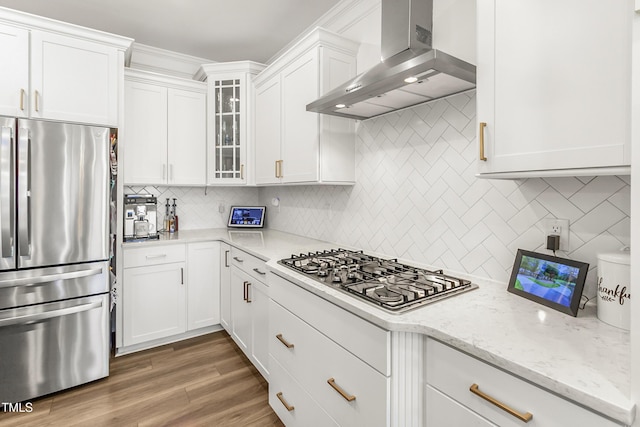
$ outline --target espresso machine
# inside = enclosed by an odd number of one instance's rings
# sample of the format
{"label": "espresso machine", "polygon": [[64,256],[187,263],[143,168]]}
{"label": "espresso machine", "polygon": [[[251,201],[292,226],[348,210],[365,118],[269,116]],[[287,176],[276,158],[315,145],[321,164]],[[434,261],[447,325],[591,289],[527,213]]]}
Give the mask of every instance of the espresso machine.
{"label": "espresso machine", "polygon": [[159,239],[159,235],[157,227],[157,200],[156,196],[149,194],[128,194],[124,196],[124,241],[141,240],[148,240]]}

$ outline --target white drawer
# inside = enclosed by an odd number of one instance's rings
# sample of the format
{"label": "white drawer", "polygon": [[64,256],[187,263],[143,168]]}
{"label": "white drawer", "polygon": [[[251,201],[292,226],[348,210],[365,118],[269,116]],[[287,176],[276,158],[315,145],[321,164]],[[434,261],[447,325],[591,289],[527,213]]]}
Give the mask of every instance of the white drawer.
{"label": "white drawer", "polygon": [[[591,427],[614,427],[619,425],[599,415],[503,371],[475,358],[432,339],[427,339],[427,384],[499,426],[508,427],[521,427],[525,424],[514,416],[470,391],[472,385],[477,384],[480,391],[502,403],[521,414],[529,413],[533,416],[526,425],[532,427],[565,427],[569,425]],[[429,402],[426,406],[434,408]],[[435,407],[440,411],[445,408]]]}
{"label": "white drawer", "polygon": [[270,297],[312,326],[373,367],[385,376],[390,376],[390,333],[321,298],[270,272],[268,276],[269,292]]}
{"label": "white drawer", "polygon": [[270,358],[271,374],[269,384],[269,401],[270,405],[283,423],[288,427],[322,427],[339,426],[302,388],[282,367],[274,358]]}
{"label": "white drawer", "polygon": [[426,426],[441,427],[497,427],[497,425],[489,421],[452,399],[430,386],[427,386],[426,395]]}
{"label": "white drawer", "polygon": [[[346,426],[386,426],[389,414],[387,400],[387,394],[389,386],[389,379],[365,363],[277,303],[271,300],[269,313],[270,333],[269,347],[271,356],[283,366],[338,424]],[[288,347],[276,337],[279,336],[294,347]],[[334,388],[329,382],[333,378]],[[343,396],[337,388],[345,392]]]}
{"label": "white drawer", "polygon": [[134,248],[130,248],[124,247],[123,252],[123,268],[146,266],[178,262],[184,262],[186,258],[185,244],[172,244],[164,246],[149,246]]}
{"label": "white drawer", "polygon": [[248,253],[234,247],[232,247],[231,250],[230,259],[231,265],[234,265],[252,276],[258,280],[266,283],[266,278],[267,272],[264,261]]}

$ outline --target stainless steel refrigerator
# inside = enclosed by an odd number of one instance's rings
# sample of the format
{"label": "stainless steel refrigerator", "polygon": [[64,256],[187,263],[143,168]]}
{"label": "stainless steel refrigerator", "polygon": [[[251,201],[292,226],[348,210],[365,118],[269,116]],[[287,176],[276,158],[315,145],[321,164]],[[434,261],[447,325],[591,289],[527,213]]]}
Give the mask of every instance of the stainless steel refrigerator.
{"label": "stainless steel refrigerator", "polygon": [[109,128],[103,128],[43,121],[0,117],[0,402],[17,403],[107,376],[109,358]]}

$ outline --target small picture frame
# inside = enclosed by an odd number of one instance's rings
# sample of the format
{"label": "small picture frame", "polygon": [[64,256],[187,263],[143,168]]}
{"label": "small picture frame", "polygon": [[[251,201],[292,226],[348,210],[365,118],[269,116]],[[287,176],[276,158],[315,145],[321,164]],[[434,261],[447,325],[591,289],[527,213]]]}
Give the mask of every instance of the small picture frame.
{"label": "small picture frame", "polygon": [[508,287],[508,291],[551,308],[576,317],[584,286],[589,265],[587,263],[524,250],[518,249]]}

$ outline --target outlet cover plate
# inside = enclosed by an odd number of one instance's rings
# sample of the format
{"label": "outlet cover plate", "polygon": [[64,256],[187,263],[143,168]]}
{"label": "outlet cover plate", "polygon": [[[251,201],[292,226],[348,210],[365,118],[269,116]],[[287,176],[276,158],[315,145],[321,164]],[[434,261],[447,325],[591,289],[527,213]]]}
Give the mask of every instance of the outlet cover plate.
{"label": "outlet cover plate", "polygon": [[546,248],[547,236],[555,234],[560,236],[559,250],[567,252],[569,249],[569,220],[565,219],[545,218],[543,223],[544,225],[544,246]]}

